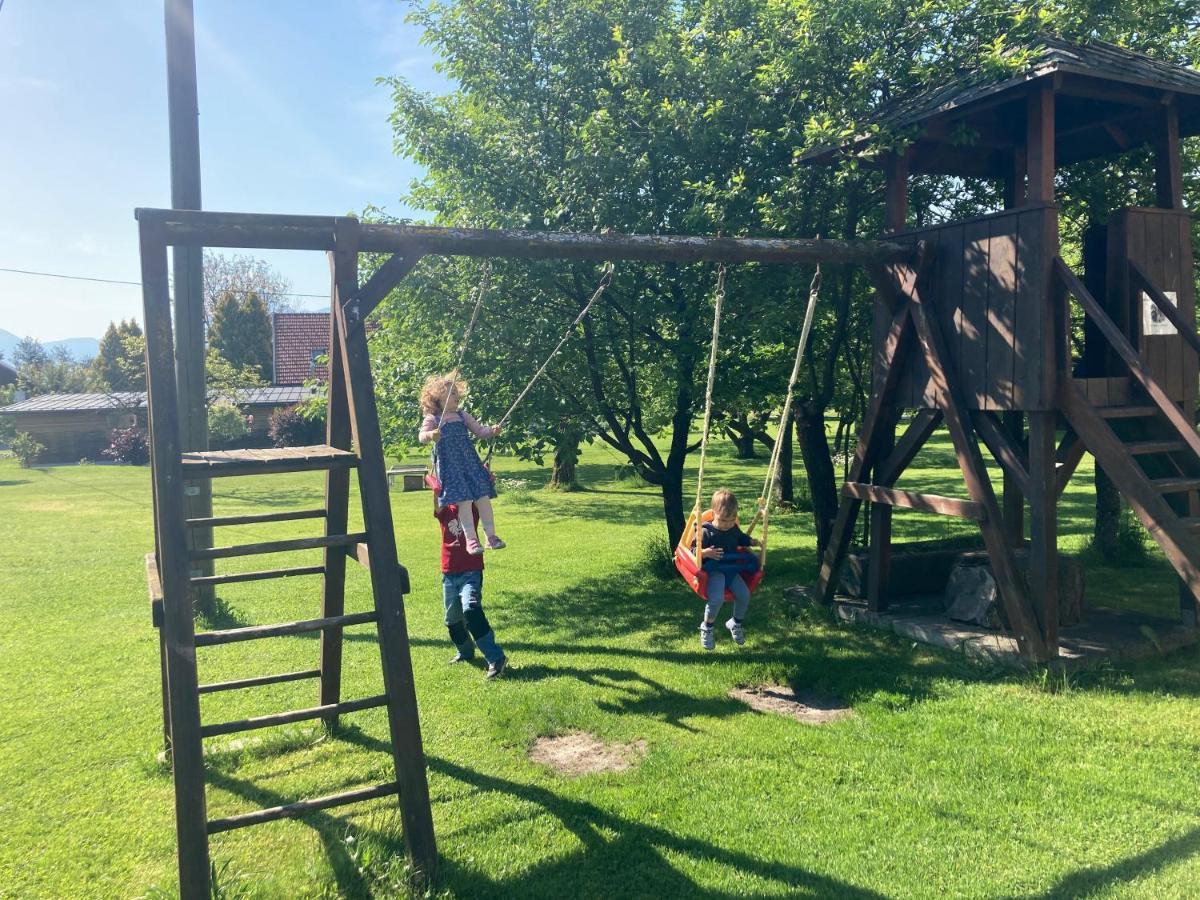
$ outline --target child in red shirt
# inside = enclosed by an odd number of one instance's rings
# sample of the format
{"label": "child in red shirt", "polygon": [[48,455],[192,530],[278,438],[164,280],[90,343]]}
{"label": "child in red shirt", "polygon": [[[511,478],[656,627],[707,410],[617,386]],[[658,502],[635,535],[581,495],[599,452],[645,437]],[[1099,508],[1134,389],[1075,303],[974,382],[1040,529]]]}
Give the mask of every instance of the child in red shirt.
{"label": "child in red shirt", "polygon": [[[486,678],[491,679],[499,677],[507,667],[508,659],[499,645],[482,607],[483,557],[469,552],[467,548],[467,536],[458,517],[459,511],[454,502],[438,508],[435,496],[435,515],[441,527],[442,536],[441,561],[446,628],[458,652],[449,662],[454,663],[471,661],[476,645],[488,663]],[[473,517],[478,525],[479,514],[476,509]]]}

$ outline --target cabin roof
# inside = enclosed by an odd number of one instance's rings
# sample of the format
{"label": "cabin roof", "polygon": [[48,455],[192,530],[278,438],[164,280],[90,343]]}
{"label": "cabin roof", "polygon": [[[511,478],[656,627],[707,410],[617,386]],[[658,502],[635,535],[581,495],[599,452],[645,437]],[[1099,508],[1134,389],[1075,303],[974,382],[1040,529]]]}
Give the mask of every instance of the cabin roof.
{"label": "cabin roof", "polygon": [[[1080,96],[1071,98],[1081,110],[1069,110],[1078,118],[1090,115],[1100,126],[1103,115],[1113,116],[1115,107],[1141,92],[1149,99],[1154,91],[1175,94],[1180,104],[1180,136],[1200,135],[1200,72],[1097,39],[1075,43],[1044,34],[1031,44],[1035,52],[1019,72],[995,73],[976,68],[953,80],[903,97],[882,108],[870,122],[891,131],[932,123],[935,119],[970,121],[970,116],[981,108],[994,109],[1006,100],[1001,95],[1011,93],[1014,102],[1024,95],[1023,87],[1036,80],[1057,74],[1091,82],[1091,109]],[[872,136],[864,134],[846,142],[814,148],[798,158],[802,162],[831,162],[844,150],[865,148]],[[1093,143],[1084,154],[1067,154],[1070,162],[1127,149],[1101,141]],[[1113,104],[1104,104],[1105,89],[1111,91]],[[1032,48],[1028,45],[1008,51],[1010,55]]]}
{"label": "cabin roof", "polygon": [[[86,412],[145,408],[147,395],[143,392],[89,392],[85,393],[54,393],[35,396],[1,408],[0,413],[5,415],[16,414],[56,412]],[[283,405],[296,404],[313,396],[313,390],[302,386],[266,386],[268,387],[239,389],[237,400],[242,405]]]}

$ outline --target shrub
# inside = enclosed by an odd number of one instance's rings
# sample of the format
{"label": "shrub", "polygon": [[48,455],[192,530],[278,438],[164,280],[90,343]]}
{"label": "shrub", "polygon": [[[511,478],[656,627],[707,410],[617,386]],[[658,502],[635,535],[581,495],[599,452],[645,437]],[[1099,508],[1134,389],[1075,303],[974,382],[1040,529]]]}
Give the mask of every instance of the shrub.
{"label": "shrub", "polygon": [[12,442],[12,450],[22,467],[30,467],[45,450],[45,446],[33,438],[30,434],[23,432],[18,432]]}
{"label": "shrub", "polygon": [[208,425],[210,442],[219,446],[230,446],[248,434],[250,429],[248,418],[233,404],[223,399],[210,404],[208,411]]}
{"label": "shrub", "polygon": [[298,406],[275,410],[270,419],[268,432],[274,446],[279,447],[304,446],[324,443],[325,437],[325,426],[323,417],[308,415]]}
{"label": "shrub", "polygon": [[672,578],[676,572],[674,560],[674,547],[670,544],[666,532],[656,528],[644,539],[638,559],[638,568],[651,574],[658,579],[665,580]]}
{"label": "shrub", "polygon": [[102,455],[106,458],[117,462],[132,465],[144,465],[148,463],[150,458],[149,444],[144,431],[135,425],[130,427],[114,429],[111,435],[109,447],[102,451]]}

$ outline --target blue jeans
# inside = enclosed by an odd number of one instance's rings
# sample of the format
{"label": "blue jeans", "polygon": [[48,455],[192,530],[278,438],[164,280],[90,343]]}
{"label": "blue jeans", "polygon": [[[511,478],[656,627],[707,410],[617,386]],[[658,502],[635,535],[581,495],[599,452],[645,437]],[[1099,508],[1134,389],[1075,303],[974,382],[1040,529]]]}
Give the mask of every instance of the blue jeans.
{"label": "blue jeans", "polygon": [[445,622],[452,640],[464,656],[472,656],[476,645],[488,662],[496,662],[504,657],[504,652],[497,642],[482,607],[482,571],[467,571],[469,572],[443,574],[443,596],[445,608]]}
{"label": "blue jeans", "polygon": [[715,622],[724,601],[726,587],[734,594],[733,618],[740,621],[745,617],[750,600],[750,591],[742,576],[735,574],[729,579],[724,572],[716,571],[708,572],[707,585],[708,601],[706,605],[705,622]]}

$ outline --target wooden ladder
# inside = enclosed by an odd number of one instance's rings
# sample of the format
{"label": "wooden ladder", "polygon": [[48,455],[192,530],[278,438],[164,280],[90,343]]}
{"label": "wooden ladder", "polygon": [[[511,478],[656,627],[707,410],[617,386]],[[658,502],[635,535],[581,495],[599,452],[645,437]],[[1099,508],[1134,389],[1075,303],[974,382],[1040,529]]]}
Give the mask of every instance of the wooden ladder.
{"label": "wooden ladder", "polygon": [[[208,835],[364,800],[398,794],[407,851],[415,871],[428,880],[435,876],[437,857],[403,601],[408,585],[407,574],[398,562],[386,473],[364,330],[352,302],[358,295],[356,229],[347,229],[331,257],[334,278],[329,355],[330,377],[326,445],[268,450],[184,451],[181,446],[165,254],[158,236],[143,230],[142,269],[144,287],[156,550],[146,558],[154,624],[159,627],[165,732],[173,765],[181,897],[206,899],[211,891]],[[202,743],[207,738],[318,718],[332,726],[340,715],[377,707],[387,708],[395,780],[224,818],[208,819]],[[323,582],[321,616],[298,621],[198,632],[194,631],[193,592],[198,586],[321,575]],[[183,507],[187,489],[209,479],[305,471],[325,472],[325,503],[323,508],[187,519]],[[198,648],[312,632],[321,634],[318,666],[272,675],[201,684],[197,673]],[[319,703],[313,707],[224,722],[206,722],[201,715],[201,695],[308,679],[319,681]],[[341,700],[342,629],[370,624],[377,629],[383,674],[383,692],[361,699]],[[301,520],[324,521],[323,533],[310,537],[218,546],[203,540],[201,549],[188,550],[188,531]],[[200,562],[297,550],[321,550],[322,564],[209,575],[196,565]],[[355,558],[369,570],[374,604],[372,611],[346,614],[343,606],[346,559]],[[351,470],[357,470],[365,531],[350,532],[347,525]]]}
{"label": "wooden ladder", "polygon": [[[1074,296],[1130,372],[1134,389],[1127,401],[1114,405],[1099,405],[1090,399],[1079,382],[1071,378],[1062,379],[1059,401],[1063,415],[1127,501],[1175,569],[1187,591],[1181,591],[1181,615],[1186,625],[1196,625],[1196,597],[1200,596],[1200,508],[1200,436],[1190,420],[1151,375],[1139,353],[1078,278],[1061,260],[1055,259],[1055,275],[1065,291]],[[1191,347],[1200,353],[1200,338],[1134,264],[1130,264],[1135,283],[1158,303]]]}

